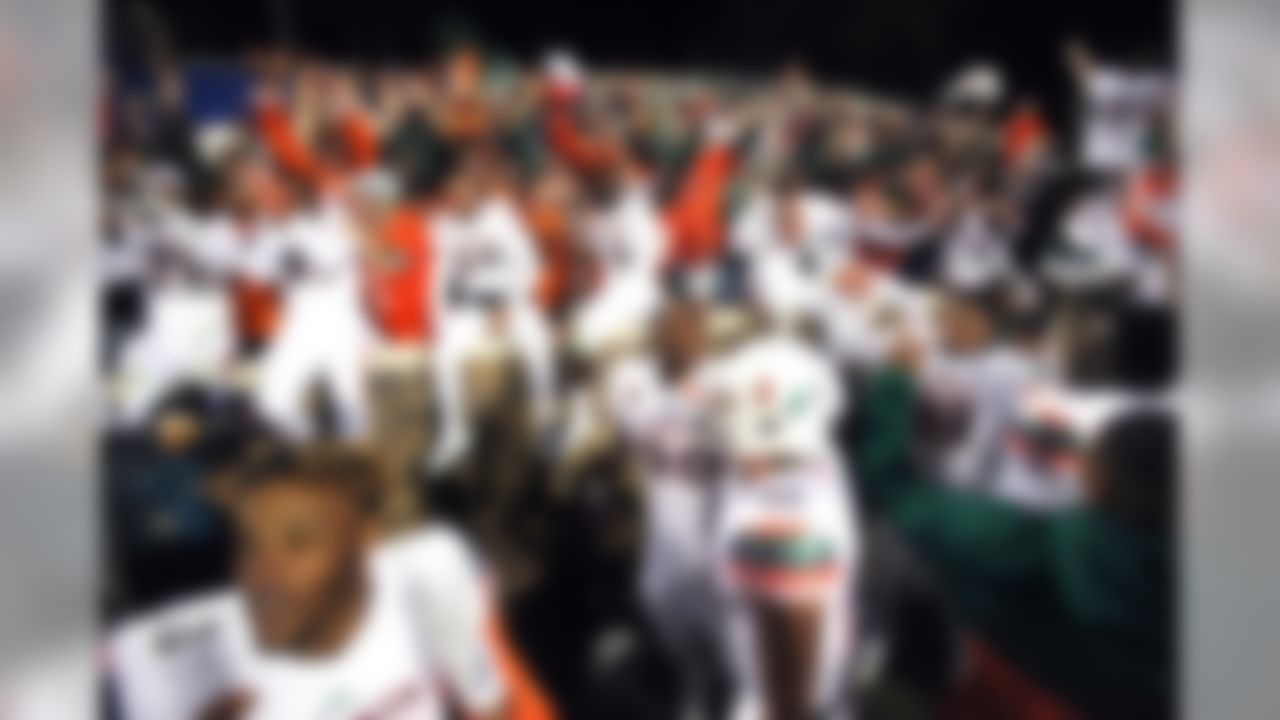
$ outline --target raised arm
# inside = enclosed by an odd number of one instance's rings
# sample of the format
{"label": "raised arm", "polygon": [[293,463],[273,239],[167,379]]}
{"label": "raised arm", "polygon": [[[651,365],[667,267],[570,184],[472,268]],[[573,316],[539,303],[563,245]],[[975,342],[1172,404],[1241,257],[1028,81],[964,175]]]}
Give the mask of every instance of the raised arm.
{"label": "raised arm", "polygon": [[309,184],[319,185],[324,182],[325,172],[297,132],[285,107],[283,99],[276,93],[269,90],[260,90],[256,99],[253,114],[254,125],[262,140],[277,163],[289,173]]}
{"label": "raised arm", "polygon": [[588,136],[579,128],[570,102],[559,99],[553,99],[549,104],[546,120],[546,127],[549,144],[561,159],[576,170],[583,172],[598,172],[610,167],[617,159],[615,150],[608,143],[600,142]]}
{"label": "raised arm", "polygon": [[259,91],[254,110],[254,124],[272,156],[289,173],[314,187],[328,186],[342,173],[363,171],[376,165],[380,154],[379,140],[372,120],[360,108],[355,90],[347,78],[336,79],[335,95],[329,102],[328,115],[341,140],[350,165],[342,169],[325,166],[308,145],[299,127],[314,124],[314,108],[309,107],[316,101],[309,96],[317,91],[306,82],[300,84],[298,102],[305,107],[300,112],[302,117],[296,120],[289,113],[281,96],[270,90]]}
{"label": "raised arm", "polygon": [[1063,58],[1068,72],[1078,88],[1085,88],[1088,78],[1095,65],[1095,60],[1091,51],[1087,44],[1081,38],[1073,38],[1066,43],[1063,50]]}
{"label": "raised arm", "polygon": [[698,154],[680,186],[678,193],[666,210],[665,219],[671,238],[670,260],[680,264],[698,264],[712,260],[721,254],[725,239],[724,202],[737,162],[727,128],[716,128]]}

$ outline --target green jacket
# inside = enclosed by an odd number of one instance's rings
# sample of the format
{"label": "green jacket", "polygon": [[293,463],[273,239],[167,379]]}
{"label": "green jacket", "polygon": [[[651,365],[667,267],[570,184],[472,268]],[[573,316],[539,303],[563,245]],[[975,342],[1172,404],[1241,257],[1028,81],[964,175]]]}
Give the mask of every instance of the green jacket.
{"label": "green jacket", "polygon": [[1088,717],[1135,719],[1166,716],[1174,703],[1174,547],[1165,534],[1127,525],[1089,507],[1047,514],[1035,513],[980,495],[953,490],[924,479],[913,461],[914,388],[907,375],[893,371],[871,381],[863,406],[865,422],[856,447],[859,475],[868,510],[889,520],[938,576],[960,617],[1030,678]]}

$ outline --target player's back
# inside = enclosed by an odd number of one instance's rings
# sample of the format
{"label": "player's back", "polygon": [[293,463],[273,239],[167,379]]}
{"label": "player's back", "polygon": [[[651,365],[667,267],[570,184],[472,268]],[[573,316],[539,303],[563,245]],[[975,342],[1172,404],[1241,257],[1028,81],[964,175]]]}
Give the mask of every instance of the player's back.
{"label": "player's back", "polygon": [[722,363],[718,381],[721,430],[732,454],[767,452],[814,455],[834,452],[832,432],[836,422],[850,401],[831,360],[810,343],[785,331],[775,331],[749,341],[734,351]]}

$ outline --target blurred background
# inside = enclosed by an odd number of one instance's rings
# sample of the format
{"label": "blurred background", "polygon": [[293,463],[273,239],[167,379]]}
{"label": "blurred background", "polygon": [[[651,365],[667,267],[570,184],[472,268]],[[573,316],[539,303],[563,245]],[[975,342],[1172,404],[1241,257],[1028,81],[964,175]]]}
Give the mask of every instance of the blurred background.
{"label": "blurred background", "polygon": [[[925,98],[935,91],[940,77],[965,62],[984,57],[1000,64],[1016,87],[1025,87],[1065,112],[1069,87],[1054,49],[1073,36],[1085,36],[1103,52],[1144,53],[1167,62],[1175,43],[1177,8],[1163,3],[1118,4],[1095,1],[1040,6],[1008,0],[984,0],[959,6],[941,1],[844,3],[807,0],[768,8],[767,12],[746,12],[737,3],[709,2],[693,5],[667,1],[645,6],[603,8],[566,0],[533,4],[487,0],[477,3],[428,5],[387,0],[358,4],[322,2],[236,2],[215,8],[176,2],[153,2],[146,11],[164,22],[181,42],[183,50],[197,56],[223,56],[258,45],[284,45],[338,59],[357,61],[417,60],[436,49],[454,33],[463,32],[517,58],[532,59],[553,45],[569,45],[599,64],[640,66],[681,71],[727,70],[766,74],[789,59],[801,59],[819,76],[904,97]],[[137,7],[125,1],[106,4],[109,56],[120,62],[141,49],[129,31]]]}
{"label": "blurred background", "polygon": [[[629,444],[581,430],[613,423],[577,409],[618,353],[649,350],[647,312],[635,308],[593,325],[589,313],[611,261],[590,229],[624,179],[644,178],[647,213],[666,233],[649,279],[665,299],[690,295],[709,308],[717,353],[750,336],[754,312],[799,317],[814,345],[838,370],[850,409],[833,431],[861,505],[853,524],[865,543],[858,589],[858,660],[844,671],[860,718],[1172,717],[1175,709],[1176,471],[1153,460],[1146,434],[1106,442],[1115,420],[1139,409],[1167,418],[1180,360],[1179,158],[1173,8],[1169,3],[793,2],[758,8],[720,1],[601,7],[583,2],[473,2],[457,8],[386,0],[192,3],[110,0],[102,9],[104,40],[95,121],[98,159],[102,505],[106,545],[98,598],[105,628],[227,583],[233,547],[214,479],[259,438],[282,430],[299,438],[337,437],[366,444],[386,470],[387,534],[443,518],[461,527],[496,573],[515,642],[566,718],[676,718],[678,672],[663,657],[633,578],[644,559],[645,473]],[[427,288],[450,284],[428,218],[445,211],[478,161],[497,195],[514,200],[536,261],[532,321],[542,336],[449,337],[447,303]],[[361,253],[279,258],[264,272],[225,228],[305,207],[339,187]],[[1006,568],[1008,537],[984,532],[1016,521],[1046,529],[1034,560]],[[903,509],[903,466],[877,463],[885,446],[903,454],[939,494]],[[785,244],[792,211],[802,245],[828,243],[769,283],[772,246]],[[316,327],[295,300],[316,278],[348,283]],[[1116,486],[1099,492],[1084,467],[1098,454]],[[471,443],[452,450],[451,413],[466,416]],[[541,382],[555,406],[531,431]],[[466,379],[465,410],[441,390]],[[879,431],[906,418],[909,432],[888,442]]]}

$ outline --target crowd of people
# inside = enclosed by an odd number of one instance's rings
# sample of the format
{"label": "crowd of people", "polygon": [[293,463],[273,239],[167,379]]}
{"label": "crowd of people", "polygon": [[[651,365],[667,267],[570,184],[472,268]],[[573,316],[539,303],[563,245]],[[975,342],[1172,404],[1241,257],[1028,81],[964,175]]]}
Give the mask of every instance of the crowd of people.
{"label": "crowd of people", "polygon": [[122,718],[309,717],[542,717],[627,718],[1164,717],[1172,710],[1173,422],[1165,395],[1176,371],[1178,283],[1173,85],[1165,69],[1095,57],[1079,42],[1064,53],[1077,93],[1073,124],[1055,122],[989,63],[963,67],[925,104],[869,96],[819,82],[797,63],[764,80],[594,70],[564,51],[521,69],[464,44],[423,67],[356,67],[271,52],[245,59],[243,115],[216,123],[194,121],[182,62],[164,57],[140,84],[114,83],[103,98],[104,405],[107,529],[105,704]]}

